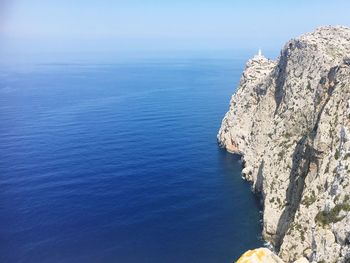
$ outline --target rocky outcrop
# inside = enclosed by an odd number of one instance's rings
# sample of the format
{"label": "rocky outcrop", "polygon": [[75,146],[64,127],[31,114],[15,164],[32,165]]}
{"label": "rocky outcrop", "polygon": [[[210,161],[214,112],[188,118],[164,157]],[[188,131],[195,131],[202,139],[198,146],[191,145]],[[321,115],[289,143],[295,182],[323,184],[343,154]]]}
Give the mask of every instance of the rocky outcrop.
{"label": "rocky outcrop", "polygon": [[277,256],[268,249],[266,248],[257,248],[259,249],[249,250],[242,255],[236,262],[237,263],[283,263],[283,261]]}
{"label": "rocky outcrop", "polygon": [[[280,258],[267,248],[258,248],[253,250],[249,250],[242,255],[236,262],[237,263],[284,263]],[[306,258],[302,257],[294,262],[295,263],[308,263],[308,261]]]}
{"label": "rocky outcrop", "polygon": [[263,238],[272,244],[279,255],[286,262],[292,262],[303,256],[311,262],[350,262],[350,126],[350,29],[343,27],[321,27],[312,32],[291,40],[284,46],[278,59],[273,61],[261,56],[256,56],[249,60],[240,81],[239,87],[231,100],[229,110],[225,116],[218,134],[218,142],[230,152],[241,154],[244,161],[243,176],[253,184],[254,191],[261,194],[264,207],[263,220]]}

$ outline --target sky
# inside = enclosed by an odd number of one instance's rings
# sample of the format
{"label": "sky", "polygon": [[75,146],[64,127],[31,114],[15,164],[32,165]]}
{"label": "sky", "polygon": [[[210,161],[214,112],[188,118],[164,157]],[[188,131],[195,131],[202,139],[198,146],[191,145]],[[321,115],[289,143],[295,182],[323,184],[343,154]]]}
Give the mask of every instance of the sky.
{"label": "sky", "polygon": [[1,51],[23,52],[91,52],[138,51],[197,50],[256,49],[260,47],[264,50],[279,50],[286,41],[303,33],[308,32],[321,25],[341,25],[350,26],[350,1],[309,0],[305,1],[291,0],[248,0],[244,1],[226,0],[138,0],[113,1],[109,0],[0,0],[0,33]]}

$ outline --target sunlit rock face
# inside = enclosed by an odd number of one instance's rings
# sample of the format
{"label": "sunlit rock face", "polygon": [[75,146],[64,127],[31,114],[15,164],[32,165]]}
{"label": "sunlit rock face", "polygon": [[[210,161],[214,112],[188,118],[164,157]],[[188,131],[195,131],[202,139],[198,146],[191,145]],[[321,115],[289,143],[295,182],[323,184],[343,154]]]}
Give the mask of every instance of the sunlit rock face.
{"label": "sunlit rock face", "polygon": [[[256,248],[258,249],[250,250],[248,251],[243,254],[236,263],[284,263],[280,258],[268,249],[266,248]],[[301,258],[297,260],[293,263],[309,263],[309,261],[305,258]]]}
{"label": "sunlit rock face", "polygon": [[253,183],[253,189],[261,194],[264,206],[263,221],[263,238],[272,244],[280,257],[286,262],[293,262],[303,256],[311,262],[350,262],[350,83],[350,29],[345,27],[321,27],[312,32],[291,40],[284,46],[278,59],[274,61],[259,55],[249,60],[242,75],[238,89],[231,99],[229,110],[225,116],[218,134],[219,144],[231,152],[241,154],[244,161],[243,176]]}
{"label": "sunlit rock face", "polygon": [[257,248],[259,249],[250,250],[243,254],[236,263],[283,263],[283,262],[279,257],[272,253],[269,249],[265,248]]}

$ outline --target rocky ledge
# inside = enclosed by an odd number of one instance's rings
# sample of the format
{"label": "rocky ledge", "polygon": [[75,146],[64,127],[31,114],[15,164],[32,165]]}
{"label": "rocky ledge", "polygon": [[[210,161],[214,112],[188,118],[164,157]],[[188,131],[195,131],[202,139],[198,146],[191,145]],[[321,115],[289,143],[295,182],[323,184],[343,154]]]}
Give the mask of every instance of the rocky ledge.
{"label": "rocky ledge", "polygon": [[[266,248],[257,248],[259,249],[250,250],[244,253],[239,259],[236,263],[284,263],[280,258],[268,249]],[[303,257],[293,262],[294,263],[306,263],[310,262],[305,258]]]}
{"label": "rocky ledge", "polygon": [[218,142],[229,151],[241,155],[244,162],[243,176],[252,183],[254,191],[261,194],[264,209],[263,218],[263,238],[270,243],[285,262],[292,262],[304,256],[310,262],[350,262],[350,107],[350,28],[342,27],[321,27],[312,32],[291,40],[285,45],[276,61],[270,60],[260,55],[254,57],[248,61],[237,90],[231,100],[229,110],[225,116],[218,134]]}

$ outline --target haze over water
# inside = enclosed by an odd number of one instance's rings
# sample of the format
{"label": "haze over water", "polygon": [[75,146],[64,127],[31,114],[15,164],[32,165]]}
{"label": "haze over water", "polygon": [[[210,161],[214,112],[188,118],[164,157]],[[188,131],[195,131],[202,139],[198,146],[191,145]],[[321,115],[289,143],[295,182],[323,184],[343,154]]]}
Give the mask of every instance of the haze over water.
{"label": "haze over water", "polygon": [[240,158],[227,153],[217,146],[216,135],[245,63],[245,59],[226,58],[190,57],[180,58],[154,58],[108,63],[38,63],[16,64],[1,67],[0,92],[0,262],[63,262],[67,263],[92,262],[148,262],[152,263],[231,262],[248,249],[261,246],[258,204],[250,190],[250,185],[240,178],[241,167]]}

